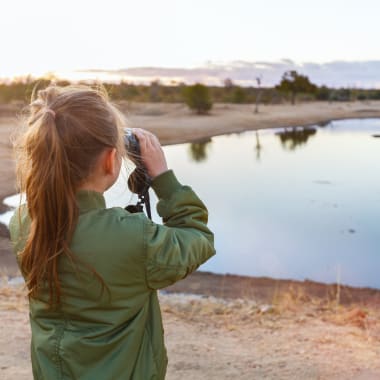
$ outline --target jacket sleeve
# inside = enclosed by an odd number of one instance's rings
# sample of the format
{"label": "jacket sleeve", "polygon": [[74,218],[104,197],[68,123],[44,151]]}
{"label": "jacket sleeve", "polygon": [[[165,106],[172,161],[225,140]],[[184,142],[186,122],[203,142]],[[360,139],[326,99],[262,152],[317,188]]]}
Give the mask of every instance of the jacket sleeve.
{"label": "jacket sleeve", "polygon": [[190,273],[194,271],[203,263],[215,254],[213,233],[207,228],[208,212],[205,206],[190,187],[180,185],[173,172],[169,170],[154,179],[152,186],[159,199],[157,210],[163,221],[163,225],[156,224],[148,220],[145,223],[145,243],[147,266],[146,274],[148,287],[155,289],[163,288],[185,277]]}

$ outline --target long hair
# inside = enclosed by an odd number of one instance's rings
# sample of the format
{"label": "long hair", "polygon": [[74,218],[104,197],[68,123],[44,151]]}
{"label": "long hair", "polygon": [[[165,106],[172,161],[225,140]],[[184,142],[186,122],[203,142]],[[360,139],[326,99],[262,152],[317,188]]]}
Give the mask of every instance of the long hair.
{"label": "long hair", "polygon": [[37,298],[41,288],[47,286],[49,290],[49,306],[59,305],[62,296],[59,276],[58,263],[60,256],[65,255],[73,262],[74,256],[70,249],[70,242],[76,227],[79,212],[76,197],[77,188],[90,177],[100,155],[106,148],[116,148],[118,153],[123,154],[123,117],[109,101],[105,92],[84,86],[71,86],[63,87],[49,86],[32,97],[26,129],[16,143],[18,189],[26,194],[27,208],[31,223],[25,247],[19,256],[21,269],[25,277],[30,297]]}

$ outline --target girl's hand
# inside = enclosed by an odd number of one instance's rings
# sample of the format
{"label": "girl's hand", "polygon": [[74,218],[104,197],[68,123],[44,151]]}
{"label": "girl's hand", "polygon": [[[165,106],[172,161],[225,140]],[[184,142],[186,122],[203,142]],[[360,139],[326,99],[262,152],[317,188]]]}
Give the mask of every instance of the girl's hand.
{"label": "girl's hand", "polygon": [[132,131],[139,141],[141,157],[144,164],[147,170],[149,176],[153,179],[164,172],[168,170],[165,156],[159,141],[157,137],[153,134],[143,129],[137,128],[133,128]]}

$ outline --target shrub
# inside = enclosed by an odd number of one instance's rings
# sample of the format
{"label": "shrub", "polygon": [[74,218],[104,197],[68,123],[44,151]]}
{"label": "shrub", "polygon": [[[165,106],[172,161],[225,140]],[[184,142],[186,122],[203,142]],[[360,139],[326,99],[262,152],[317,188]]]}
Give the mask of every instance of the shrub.
{"label": "shrub", "polygon": [[236,87],[233,92],[232,98],[232,102],[235,103],[245,103],[247,98],[246,93],[244,89],[240,87]]}
{"label": "shrub", "polygon": [[380,100],[380,90],[377,90],[373,91],[370,95],[370,99],[376,100]]}
{"label": "shrub", "polygon": [[316,94],[315,96],[317,100],[320,100],[325,101],[330,99],[331,93],[330,89],[326,86],[322,86],[317,89]]}
{"label": "shrub", "polygon": [[199,114],[206,114],[212,107],[212,101],[210,96],[208,87],[198,83],[197,84],[190,86],[185,87],[183,91],[183,95],[185,102],[189,107],[190,109],[195,110]]}

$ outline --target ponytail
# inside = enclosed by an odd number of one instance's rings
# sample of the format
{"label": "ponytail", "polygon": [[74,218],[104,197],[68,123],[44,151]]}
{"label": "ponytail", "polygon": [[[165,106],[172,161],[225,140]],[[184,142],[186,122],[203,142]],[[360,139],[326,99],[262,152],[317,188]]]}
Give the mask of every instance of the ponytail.
{"label": "ponytail", "polygon": [[17,146],[18,155],[17,170],[20,190],[26,193],[28,211],[31,223],[25,247],[20,254],[20,266],[25,277],[30,297],[37,298],[42,288],[47,286],[49,293],[49,305],[53,307],[60,304],[62,295],[61,291],[59,269],[59,258],[64,255],[74,262],[75,258],[69,247],[78,220],[78,208],[76,200],[76,192],[80,184],[88,178],[96,160],[105,147],[116,147],[120,152],[122,139],[121,117],[109,103],[104,94],[88,88],[62,88],[50,87],[38,93],[38,98],[31,103],[28,127]]}

